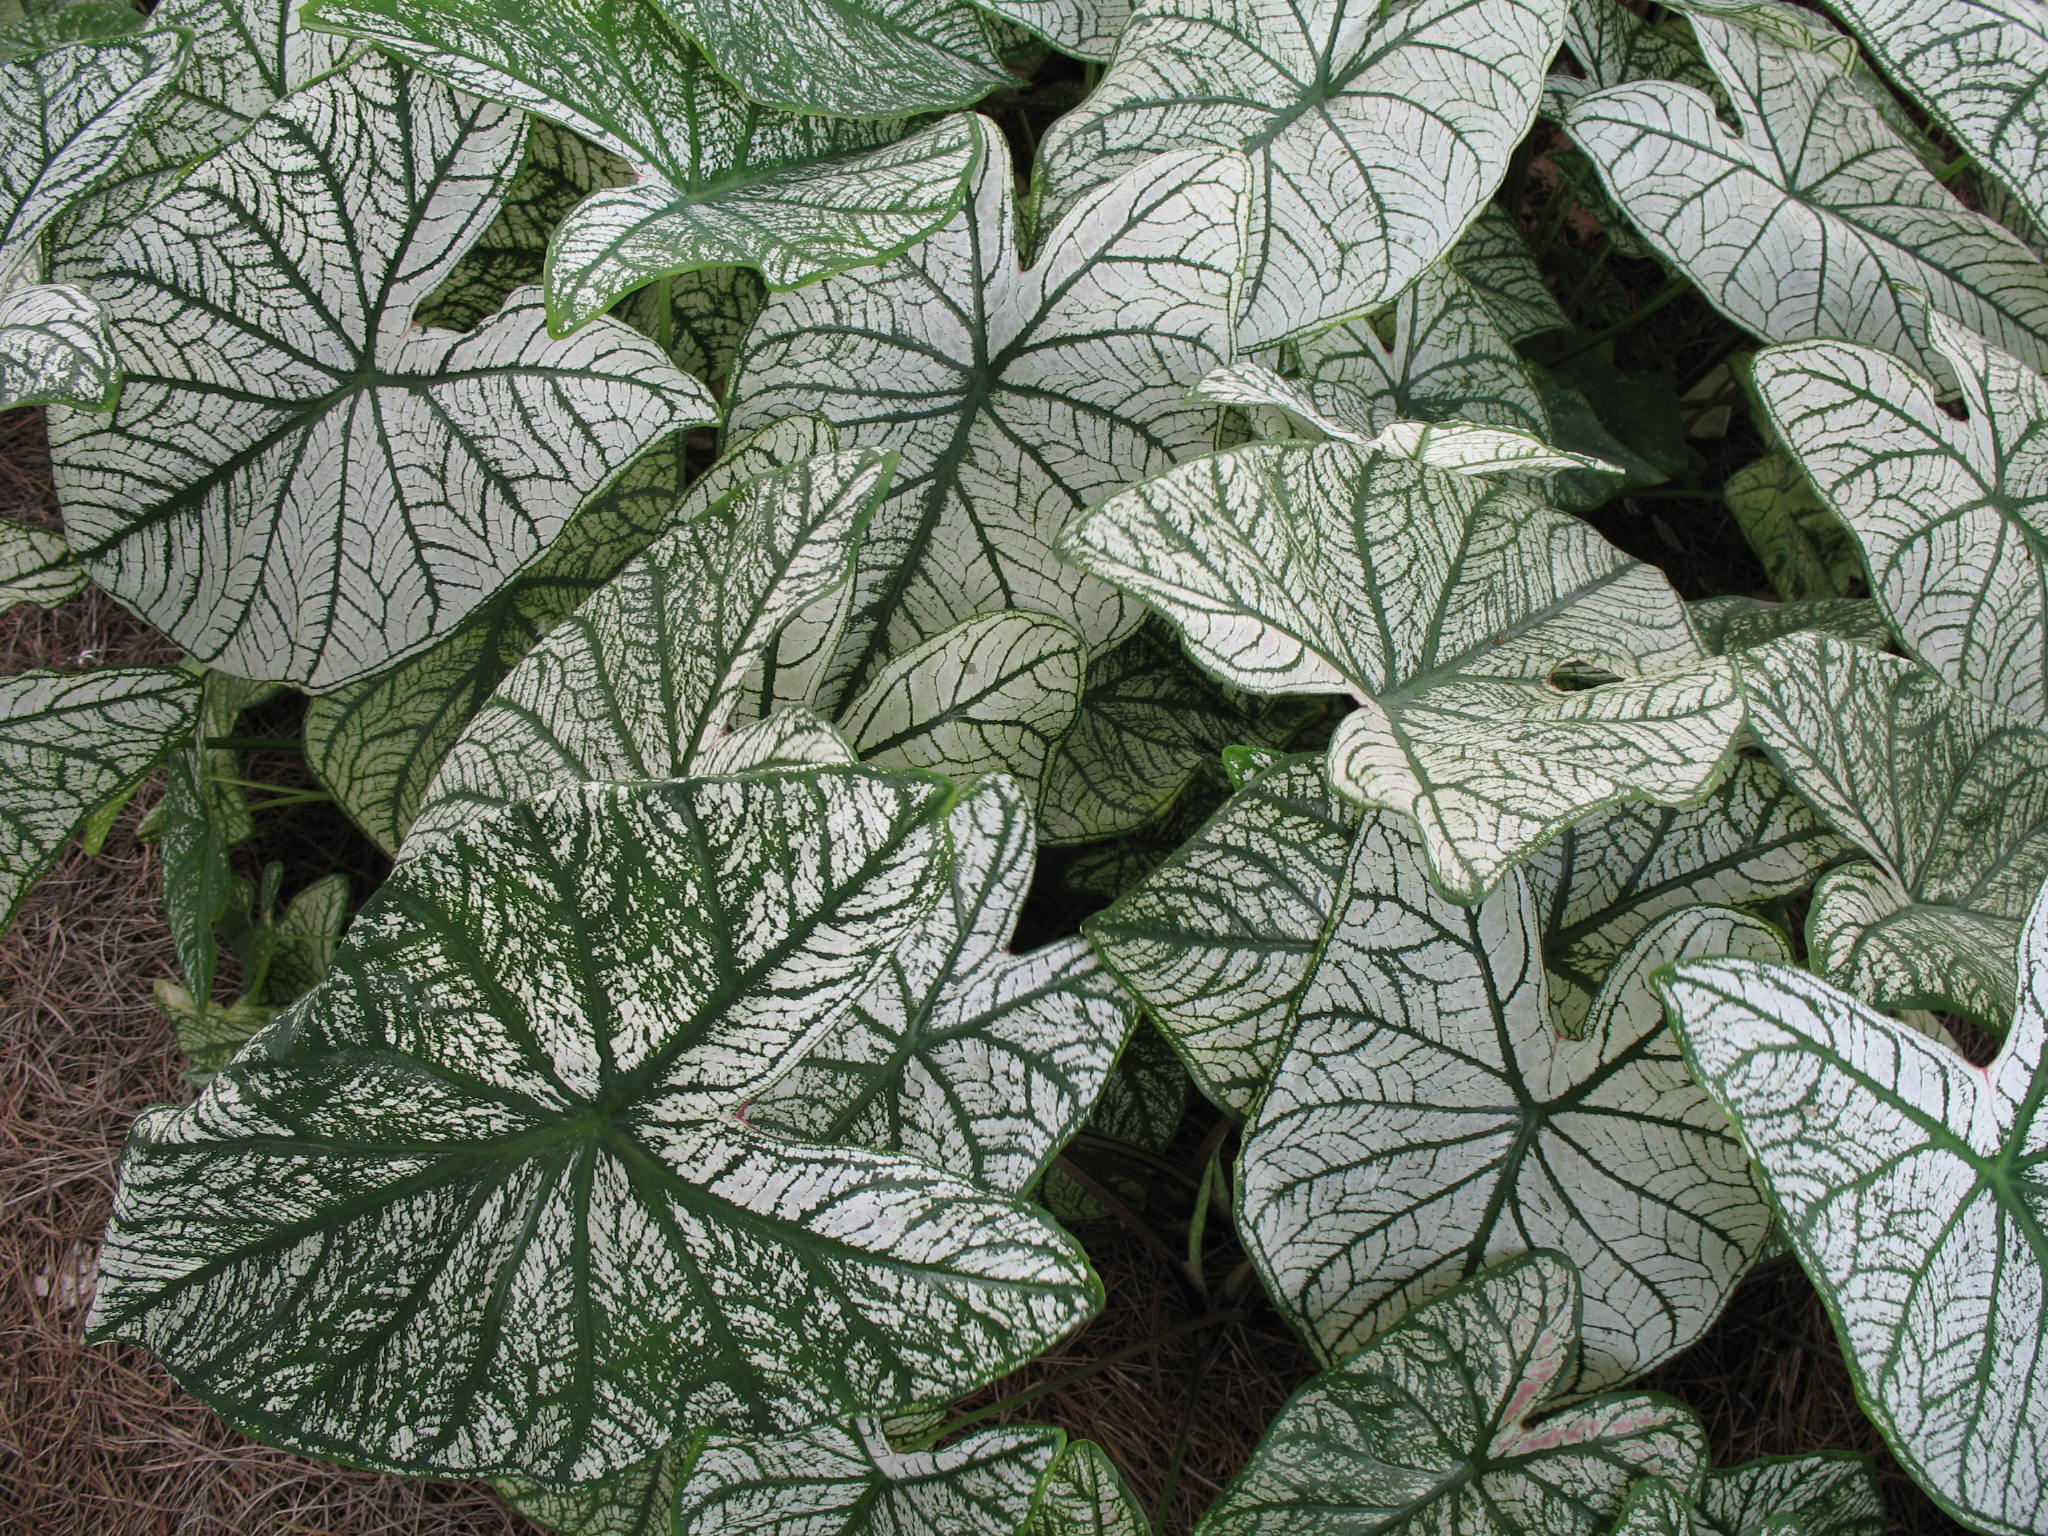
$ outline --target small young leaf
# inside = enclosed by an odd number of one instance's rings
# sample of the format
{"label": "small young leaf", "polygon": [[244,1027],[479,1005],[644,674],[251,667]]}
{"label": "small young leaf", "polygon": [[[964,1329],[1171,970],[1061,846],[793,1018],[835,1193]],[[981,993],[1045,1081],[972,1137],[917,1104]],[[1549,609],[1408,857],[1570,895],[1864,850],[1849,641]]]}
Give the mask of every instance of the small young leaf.
{"label": "small young leaf", "polygon": [[1093,1441],[1072,1441],[1054,1465],[1037,1504],[1018,1536],[1153,1536],[1153,1526],[1136,1497],[1106,1454]]}
{"label": "small young leaf", "polygon": [[1766,1457],[1732,1468],[1709,1472],[1696,1499],[1700,1510],[1718,1536],[1881,1536],[1887,1528],[1886,1510],[1869,1457],[1858,1453],[1832,1452],[1813,1455]]}
{"label": "small young leaf", "polygon": [[1779,597],[1789,602],[1854,597],[1867,590],[1856,539],[1814,491],[1803,470],[1790,456],[1776,451],[1730,476],[1722,489],[1728,507],[1765,568]]}

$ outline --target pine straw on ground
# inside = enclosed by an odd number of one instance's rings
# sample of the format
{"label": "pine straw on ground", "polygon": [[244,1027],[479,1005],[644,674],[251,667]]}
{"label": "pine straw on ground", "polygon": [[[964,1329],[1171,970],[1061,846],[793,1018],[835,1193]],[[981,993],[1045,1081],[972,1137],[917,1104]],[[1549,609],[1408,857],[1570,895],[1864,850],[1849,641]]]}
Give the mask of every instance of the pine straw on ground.
{"label": "pine straw on ground", "polygon": [[[534,1536],[482,1488],[352,1473],[256,1445],[227,1430],[139,1350],[85,1347],[80,1338],[120,1140],[141,1107],[189,1098],[168,1026],[150,1003],[150,984],[176,967],[158,901],[155,853],[133,836],[148,788],[95,859],[73,852],[32,896],[0,947],[0,1533],[25,1536]],[[1231,1320],[1137,1348],[1216,1309],[1188,1293],[1164,1254],[1113,1221],[1080,1228],[1109,1292],[1104,1316],[1053,1354],[974,1400],[985,1403],[1054,1380],[1065,1385],[1000,1417],[1052,1423],[1103,1443],[1150,1508],[1178,1455],[1182,1463],[1166,1531],[1183,1532],[1243,1463],[1280,1405],[1314,1370],[1309,1357],[1251,1287]],[[1857,1409],[1825,1315],[1796,1265],[1776,1264],[1748,1281],[1710,1337],[1644,1383],[1682,1398],[1704,1415],[1721,1465],[1759,1455],[1844,1447],[1882,1451],[1877,1434]],[[49,615],[29,607],[0,618],[0,672],[165,661],[175,652],[103,597],[91,592]],[[37,420],[0,414],[0,514],[53,521]],[[1957,1531],[1886,1461],[1886,1493],[1899,1536],[1947,1536]],[[268,836],[264,853],[290,863],[288,890],[321,873],[310,850],[332,848],[332,831],[310,841]],[[1240,1262],[1225,1233],[1213,1242],[1208,1270],[1218,1283]],[[1091,1363],[1122,1351],[1124,1359],[1084,1375]],[[334,853],[363,871],[375,861]]]}

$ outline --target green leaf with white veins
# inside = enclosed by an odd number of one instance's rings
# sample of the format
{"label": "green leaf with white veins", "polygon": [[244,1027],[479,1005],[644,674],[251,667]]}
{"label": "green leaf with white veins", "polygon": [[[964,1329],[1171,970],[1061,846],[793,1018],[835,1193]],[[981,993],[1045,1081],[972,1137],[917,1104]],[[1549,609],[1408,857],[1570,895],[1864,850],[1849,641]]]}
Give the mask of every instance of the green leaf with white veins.
{"label": "green leaf with white veins", "polygon": [[2048,1112],[2048,1069],[2048,899],[2028,917],[2018,959],[2022,995],[2006,1048],[1987,1070],[1800,970],[1729,959],[1676,966],[1661,982],[1695,1074],[1733,1122],[1758,1165],[1794,1251],[1827,1305],[1863,1406],[1903,1465],[1943,1508],[1977,1530],[2023,1536],[2048,1524],[2048,1318],[2042,1308],[2048,1284]]}
{"label": "green leaf with white veins", "polygon": [[1133,1024],[1132,1004],[1077,937],[1018,957],[1007,950],[1033,874],[1034,843],[1030,807],[1013,782],[994,775],[967,792],[948,819],[955,859],[950,894],[881,968],[844,1021],[747,1109],[748,1123],[805,1141],[855,1144],[912,1156],[1006,1195],[1024,1192],[1075,1131],[1097,1098]]}
{"label": "green leaf with white veins", "polygon": [[68,842],[105,803],[123,798],[178,741],[189,737],[197,720],[200,698],[198,682],[185,672],[168,668],[118,668],[75,674],[35,671],[0,677],[0,849],[0,931],[11,922],[29,888],[48,871]]}
{"label": "green leaf with white veins", "polygon": [[[1705,661],[1678,599],[1661,574],[1620,554],[1583,523],[1488,482],[1339,444],[1268,443],[1212,455],[1110,497],[1069,528],[1060,543],[1064,555],[1156,604],[1179,626],[1192,656],[1228,683],[1260,693],[1350,693],[1362,706],[1340,722],[1330,748],[1330,777],[1341,793],[1414,816],[1423,824],[1436,882],[1460,900],[1479,901],[1507,869],[1571,823],[1604,806],[1638,798],[1675,806],[1699,798],[1721,776],[1742,709],[1726,662]],[[1571,692],[1551,680],[1561,668],[1599,668],[1618,680]]]}
{"label": "green leaf with white veins", "polygon": [[557,334],[573,331],[649,280],[709,266],[743,264],[758,267],[772,288],[787,288],[897,254],[946,222],[961,206],[980,141],[960,117],[914,132],[906,122],[793,115],[753,104],[717,73],[660,7],[637,0],[560,0],[544,8],[495,0],[315,0],[308,20],[365,38],[473,94],[533,111],[625,159],[636,172],[633,185],[595,193],[568,216],[551,243],[546,284],[551,322]]}
{"label": "green leaf with white veins", "polygon": [[626,1468],[698,1425],[775,1434],[880,1404],[931,1405],[1000,1376],[1091,1314],[1101,1295],[1078,1247],[1028,1208],[902,1156],[789,1142],[748,1128],[743,1108],[852,1006],[885,958],[928,917],[948,875],[944,780],[817,768],[668,784],[574,785],[472,822],[402,868],[357,919],[326,980],[255,1039],[193,1106],[143,1115],[127,1146],[93,1314],[94,1336],[142,1342],[231,1422],[278,1445],[389,1470],[587,1481]]}
{"label": "green leaf with white veins", "polygon": [[1455,244],[1498,184],[1513,148],[1533,121],[1545,67],[1559,44],[1564,0],[1347,0],[1311,9],[1280,7],[1261,0],[1150,0],[1136,9],[1101,85],[1048,133],[1039,153],[1038,193],[1049,212],[1067,211],[1094,188],[1160,152],[1204,147],[1244,151],[1255,162],[1255,234],[1239,340],[1250,349],[1306,334],[1388,303]]}
{"label": "green leaf with white veins", "polygon": [[1449,257],[1454,268],[1487,304],[1511,342],[1520,342],[1547,331],[1570,328],[1571,322],[1549,288],[1515,221],[1496,203],[1488,202]]}
{"label": "green leaf with white veins", "polygon": [[606,586],[548,634],[510,673],[446,755],[417,813],[401,855],[409,858],[488,808],[523,800],[563,782],[683,778],[694,772],[733,721],[745,680],[782,627],[846,580],[856,538],[888,485],[892,456],[867,450],[821,455],[749,480],[719,506],[674,529],[625,566]]}
{"label": "green leaf with white veins", "polygon": [[1070,1443],[1052,1469],[1030,1519],[1019,1536],[1153,1536],[1154,1527],[1136,1497],[1102,1449],[1089,1440]]}
{"label": "green leaf with white veins", "polygon": [[84,588],[88,581],[71,557],[60,531],[33,527],[0,518],[0,614],[26,601],[47,609],[67,601]]}
{"label": "green leaf with white veins", "polygon": [[1639,81],[1583,97],[1567,116],[1566,129],[1597,165],[1605,186],[1644,235],[1728,317],[1768,342],[1834,335],[1923,361],[1919,331],[1897,285],[1924,288],[1935,305],[2040,367],[2048,363],[2048,271],[2015,236],[1963,206],[1934,178],[1832,61],[1731,21],[1696,14],[1691,21],[1706,56],[1733,103],[1742,133],[1729,132],[1705,93],[1670,81]]}
{"label": "green leaf with white veins", "polygon": [[771,297],[735,363],[728,398],[730,430],[741,433],[791,413],[819,413],[857,441],[902,452],[903,471],[861,549],[853,627],[841,657],[841,672],[857,690],[883,661],[969,618],[1014,607],[1065,619],[1094,647],[1135,628],[1143,606],[1057,560],[1052,541],[1074,514],[1109,491],[1213,445],[1219,412],[1185,402],[1185,390],[1232,351],[1229,319],[1242,259],[1247,162],[1227,153],[1167,156],[1092,194],[1045,236],[1034,265],[1021,270],[1010,162],[992,125],[972,119],[982,150],[969,207],[950,225],[902,257]]}
{"label": "green leaf with white veins", "polygon": [[1529,1421],[1572,1374],[1578,1344],[1581,1286],[1568,1260],[1539,1252],[1506,1262],[1410,1313],[1375,1342],[1322,1373],[1284,1406],[1250,1461],[1197,1528],[1197,1536],[1329,1536],[1334,1531],[1406,1536],[1593,1536],[1620,1509],[1627,1487],[1638,1477],[1662,1476],[1683,1487],[1693,1483],[1706,1456],[1705,1435],[1694,1415],[1674,1400],[1652,1394],[1608,1395]]}
{"label": "green leaf with white veins", "polygon": [[1696,1498],[1701,1512],[1720,1536],[1881,1536],[1887,1528],[1886,1512],[1869,1457],[1858,1453],[1832,1452],[1809,1455],[1765,1457],[1739,1466],[1708,1473]]}
{"label": "green leaf with white veins", "polygon": [[1549,1001],[1535,884],[1517,872],[1479,908],[1455,906],[1430,886],[1413,829],[1385,813],[1368,818],[1354,847],[1327,934],[1296,1005],[1294,1026],[1246,1132],[1239,1173],[1239,1225],[1277,1303],[1326,1360],[1358,1347],[1416,1304],[1506,1255],[1546,1247],[1566,1252],[1590,1279],[1583,1360],[1567,1385],[1584,1392],[1631,1378],[1693,1342],[1713,1321],[1764,1243],[1771,1217],[1741,1149],[1709,1099],[1692,1084],[1648,978],[1654,968],[1684,954],[1790,955],[1783,937],[1762,922],[1722,908],[1689,908],[1652,922],[1614,963],[1576,1038],[1562,1035]]}
{"label": "green leaf with white veins", "polygon": [[1959,693],[1913,663],[1819,636],[1795,636],[1745,655],[1739,669],[1751,730],[1796,790],[1869,858],[1831,872],[1817,888],[1806,931],[1814,965],[1822,974],[1880,1007],[1951,1010],[1998,1029],[2009,1019],[2018,981],[2011,962],[2024,916],[2048,873],[2048,736],[2014,713]]}
{"label": "green leaf with white veins", "polygon": [[2048,470],[2041,451],[2048,415],[2048,383],[2027,366],[1938,314],[1928,314],[1928,341],[1961,387],[1967,418],[1958,421],[1937,406],[1935,386],[1889,353],[1829,340],[1768,349],[1754,360],[1755,391],[1769,419],[1822,498],[1861,545],[1872,588],[1908,647],[1955,685],[2048,725]]}
{"label": "green leaf with white veins", "polygon": [[1722,490],[1729,509],[1764,566],[1779,597],[1792,602],[1857,596],[1865,590],[1864,575],[1854,536],[1816,495],[1802,470],[1789,456],[1775,451],[1729,477]]}
{"label": "green leaf with white veins", "polygon": [[710,395],[627,328],[607,321],[566,342],[551,341],[531,289],[472,334],[415,331],[410,318],[487,225],[518,166],[525,131],[516,114],[374,59],[280,102],[242,141],[206,162],[120,241],[96,290],[111,315],[130,373],[120,406],[107,425],[74,415],[51,422],[55,475],[72,544],[95,579],[201,659],[242,676],[330,689],[374,673],[443,637],[545,549],[584,501],[663,435],[716,417]]}

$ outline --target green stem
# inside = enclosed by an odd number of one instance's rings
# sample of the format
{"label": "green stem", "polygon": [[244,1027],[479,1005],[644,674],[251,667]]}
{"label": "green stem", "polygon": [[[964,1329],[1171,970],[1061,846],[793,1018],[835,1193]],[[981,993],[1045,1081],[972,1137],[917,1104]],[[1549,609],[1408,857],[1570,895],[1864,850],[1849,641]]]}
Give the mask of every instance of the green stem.
{"label": "green stem", "polygon": [[1202,1353],[1187,1387],[1174,1447],[1159,1495],[1151,1514],[1152,1527],[1156,1530],[1163,1529],[1179,1481],[1184,1469],[1190,1442],[1195,1410],[1200,1400],[1200,1389],[1223,1344],[1219,1338]]}
{"label": "green stem", "polygon": [[202,744],[206,749],[260,752],[299,753],[304,751],[304,742],[302,737],[263,737],[207,736]]}
{"label": "green stem", "polygon": [[1945,185],[1950,183],[1973,164],[1972,155],[1965,153],[1960,155],[1936,173],[1936,179]]}
{"label": "green stem", "polygon": [[1690,282],[1682,278],[1675,279],[1643,306],[1614,325],[1588,338],[1579,345],[1551,360],[1550,366],[1554,368],[1627,333],[1643,321],[1691,290]]}

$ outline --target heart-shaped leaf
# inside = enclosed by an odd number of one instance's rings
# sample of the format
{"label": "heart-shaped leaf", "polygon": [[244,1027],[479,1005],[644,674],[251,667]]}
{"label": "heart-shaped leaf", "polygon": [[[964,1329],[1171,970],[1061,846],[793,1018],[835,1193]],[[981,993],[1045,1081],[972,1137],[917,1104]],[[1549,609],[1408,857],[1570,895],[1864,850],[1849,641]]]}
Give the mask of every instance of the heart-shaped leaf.
{"label": "heart-shaped leaf", "polygon": [[1130,1489],[1100,1446],[1086,1440],[1071,1443],[1054,1464],[1031,1517],[1018,1536],[1153,1536],[1154,1526]]}
{"label": "heart-shaped leaf", "polygon": [[1816,890],[1806,938],[1820,972],[1880,1008],[1951,1010],[1998,1029],[2009,1019],[2018,982],[2012,963],[2023,919],[2048,871],[2048,736],[2008,710],[1957,693],[1921,667],[1819,636],[1802,636],[1776,643],[1743,659],[1740,673],[1752,730],[1798,792],[1869,858],[1831,872]]}
{"label": "heart-shaped leaf", "polygon": [[[1501,178],[1511,151],[1532,122],[1545,69],[1559,42],[1564,0],[1420,0],[1390,8],[1376,0],[1344,0],[1311,10],[1263,6],[1248,0],[1148,0],[1135,10],[1102,83],[1048,134],[1039,153],[1039,194],[1047,209],[1064,213],[1102,184],[1161,152],[1207,148],[1244,151],[1255,161],[1256,234],[1239,337],[1249,349],[1306,334],[1387,304],[1456,243]],[[1419,142],[1430,146],[1424,159],[1399,149]]]}
{"label": "heart-shaped leaf", "polygon": [[1893,292],[1902,283],[1926,290],[1936,306],[2040,367],[2048,363],[2048,272],[2017,238],[1955,200],[1888,126],[1835,61],[1731,20],[1695,14],[1691,22],[1707,59],[1733,104],[1740,134],[1721,124],[1712,99],[1692,86],[1644,80],[1585,96],[1570,110],[1565,124],[1632,221],[1729,318],[1768,341],[1837,336],[1924,361],[1910,306]]}
{"label": "heart-shaped leaf", "polygon": [[567,342],[550,341],[532,292],[471,335],[414,331],[411,317],[492,219],[518,164],[524,133],[515,113],[370,59],[280,102],[243,140],[209,160],[123,236],[96,291],[110,313],[131,378],[110,424],[70,415],[50,424],[68,535],[96,580],[199,657],[238,675],[329,688],[359,679],[435,642],[543,551],[585,499],[663,435],[715,418],[709,395],[623,326],[606,322]]}
{"label": "heart-shaped leaf", "polygon": [[2034,906],[2019,952],[2020,1003],[2006,1047],[1988,1071],[1802,971],[1734,958],[1674,967],[1662,984],[1696,1075],[1733,1122],[1759,1168],[1795,1252],[1827,1305],[1864,1406],[1901,1462],[1942,1507],[1978,1530],[2024,1536],[2048,1522],[2048,1489],[2038,1472],[2048,1461],[2048,1242],[2040,1214],[2047,1208],[2048,1098],[2048,898]]}
{"label": "heart-shaped leaf", "polygon": [[[1340,722],[1330,748],[1330,777],[1342,793],[1413,816],[1424,826],[1434,878],[1459,900],[1479,901],[1510,867],[1567,825],[1604,806],[1638,798],[1675,806],[1700,797],[1720,776],[1741,709],[1726,662],[1705,662],[1681,606],[1661,574],[1621,555],[1583,523],[1489,482],[1335,443],[1265,443],[1204,458],[1108,498],[1067,530],[1059,546],[1066,556],[1153,602],[1178,624],[1194,658],[1230,684],[1262,693],[1349,692],[1362,706]],[[1618,680],[1572,692],[1552,681],[1560,669],[1592,667]]]}
{"label": "heart-shaped leaf", "polygon": [[2035,371],[1939,314],[1929,314],[1928,343],[1961,386],[1968,419],[1958,421],[1938,407],[1935,386],[1891,354],[1841,342],[1821,341],[1768,349],[1755,358],[1755,387],[1769,420],[1829,508],[1848,526],[1867,563],[1872,591],[1911,650],[1957,686],[2048,725],[2048,476],[2037,443],[2040,423],[2048,414],[2048,384]]}
{"label": "heart-shaped leaf", "polygon": [[598,192],[571,212],[551,244],[546,288],[555,333],[576,330],[646,281],[703,267],[736,264],[754,266],[777,289],[896,255],[950,219],[960,207],[980,142],[962,117],[914,133],[906,122],[792,115],[758,107],[718,74],[660,7],[637,0],[558,0],[544,8],[505,0],[320,0],[308,9],[312,22],[366,38],[468,92],[535,112],[622,158],[635,172],[630,186]]}
{"label": "heart-shaped leaf", "polygon": [[1519,872],[1479,908],[1454,906],[1430,886],[1413,830],[1383,813],[1361,827],[1327,933],[1296,1005],[1293,1028],[1247,1130],[1240,1168],[1240,1226],[1277,1302],[1327,1360],[1359,1346],[1416,1304],[1506,1255],[1544,1247],[1564,1251],[1592,1280],[1582,1362],[1565,1384],[1584,1392],[1626,1380],[1690,1344],[1707,1328],[1762,1248],[1770,1213],[1724,1120],[1689,1077],[1648,978],[1654,968],[1682,954],[1790,955],[1783,938],[1767,925],[1722,908],[1688,908],[1651,923],[1615,963],[1575,1038],[1561,1035],[1549,1001],[1536,900]]}
{"label": "heart-shaped leaf", "polygon": [[1079,1248],[1027,1208],[902,1156],[787,1142],[749,1129],[740,1112],[865,991],[878,967],[929,914],[947,878],[943,780],[817,769],[668,784],[577,785],[472,821],[402,868],[359,917],[324,983],[258,1037],[192,1107],[145,1114],[128,1143],[94,1311],[95,1336],[143,1342],[234,1423],[284,1446],[387,1469],[588,1480],[631,1466],[694,1425],[770,1434],[882,1404],[920,1407],[999,1376],[1089,1315],[1100,1295]]}
{"label": "heart-shaped leaf", "polygon": [[1566,1259],[1540,1252],[1508,1261],[1410,1313],[1380,1338],[1317,1377],[1285,1405],[1248,1464],[1198,1526],[1198,1536],[1321,1536],[1346,1528],[1398,1536],[1591,1536],[1618,1512],[1628,1485],[1639,1476],[1662,1476],[1683,1487],[1693,1483],[1705,1458],[1705,1435],[1690,1412],[1671,1399],[1649,1394],[1604,1397],[1528,1421],[1574,1371],[1581,1297],[1578,1277]]}
{"label": "heart-shaped leaf", "polygon": [[863,688],[882,662],[973,616],[1017,607],[1065,619],[1094,647],[1135,627],[1143,608],[1055,558],[1052,541],[1073,514],[1111,490],[1213,444],[1218,412],[1186,403],[1185,390],[1231,353],[1230,316],[1242,258],[1248,164],[1237,155],[1179,154],[1098,189],[1047,235],[1034,265],[1021,271],[1010,161],[994,128],[974,118],[983,146],[969,206],[956,221],[901,258],[771,297],[735,364],[729,397],[730,429],[744,432],[791,413],[819,413],[860,442],[901,452],[903,472],[862,547],[853,626],[838,669],[846,687]]}

